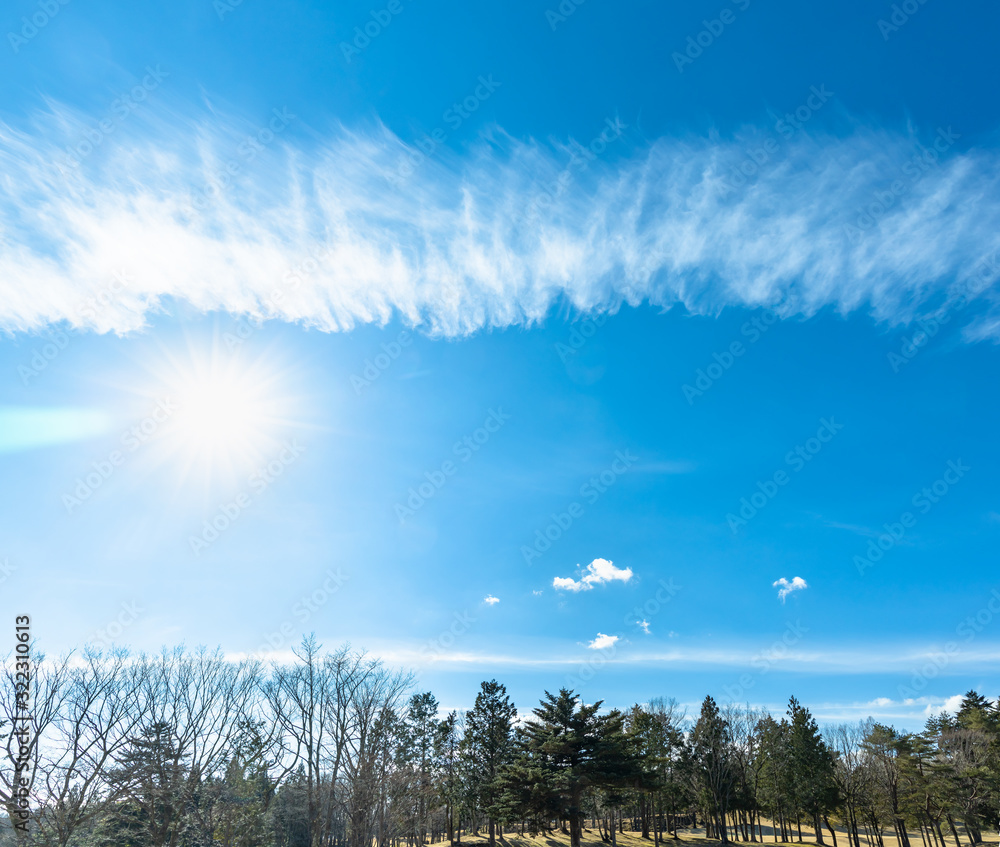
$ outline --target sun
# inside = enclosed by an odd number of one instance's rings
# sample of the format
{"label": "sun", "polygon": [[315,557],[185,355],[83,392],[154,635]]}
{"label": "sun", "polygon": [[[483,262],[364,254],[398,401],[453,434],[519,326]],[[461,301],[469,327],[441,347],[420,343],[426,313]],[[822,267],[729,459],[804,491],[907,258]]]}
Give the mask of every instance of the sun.
{"label": "sun", "polygon": [[237,484],[256,468],[266,464],[280,451],[282,442],[292,436],[301,425],[299,404],[294,396],[292,373],[272,346],[258,351],[230,350],[216,338],[204,348],[188,343],[185,349],[164,352],[147,366],[155,377],[157,400],[168,412],[154,436],[156,464],[173,466],[180,485],[199,478],[207,487]]}
{"label": "sun", "polygon": [[241,453],[255,450],[266,437],[275,407],[275,400],[265,394],[265,387],[248,373],[213,369],[208,372],[188,376],[178,388],[176,404],[175,435],[188,449],[211,456],[221,453]]}

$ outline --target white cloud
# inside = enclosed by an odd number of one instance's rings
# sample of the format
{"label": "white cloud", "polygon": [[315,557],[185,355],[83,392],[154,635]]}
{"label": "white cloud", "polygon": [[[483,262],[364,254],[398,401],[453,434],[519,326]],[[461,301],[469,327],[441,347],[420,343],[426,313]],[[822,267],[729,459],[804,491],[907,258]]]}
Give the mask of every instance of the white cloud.
{"label": "white cloud", "polygon": [[559,590],[575,592],[590,590],[596,585],[605,584],[614,581],[629,582],[633,576],[633,572],[630,567],[622,569],[615,567],[611,561],[598,558],[593,561],[587,566],[581,579],[577,580],[571,578],[559,577],[553,578],[553,587]]}
{"label": "white cloud", "polygon": [[947,698],[942,702],[932,703],[928,703],[925,709],[925,714],[929,716],[940,714],[942,711],[954,714],[958,712],[964,699],[964,695],[960,694],[956,694]]}
{"label": "white cloud", "polygon": [[619,640],[619,636],[613,635],[607,635],[600,633],[598,633],[596,638],[587,644],[587,648],[595,650],[603,650],[613,647]]}
{"label": "white cloud", "polygon": [[540,596],[544,593],[543,590],[533,590],[532,593],[535,596]]}
{"label": "white cloud", "polygon": [[491,606],[499,603],[500,599],[492,595],[488,595],[483,599],[483,603]]}
{"label": "white cloud", "polygon": [[796,576],[790,581],[783,577],[773,583],[773,587],[779,587],[778,597],[784,604],[786,598],[790,593],[808,588],[808,584],[803,578]]}
{"label": "white cloud", "polygon": [[[463,158],[447,152],[427,160],[382,126],[363,132],[334,131],[322,142],[296,140],[294,124],[251,163],[237,151],[252,126],[167,113],[165,107],[133,117],[77,168],[66,163],[65,146],[78,142],[91,122],[60,106],[25,130],[0,126],[0,156],[6,164],[0,218],[8,249],[0,257],[0,330],[34,330],[61,321],[102,332],[135,330],[173,301],[206,311],[265,316],[333,331],[400,318],[435,335],[461,335],[486,327],[537,323],[562,299],[578,310],[616,310],[623,304],[680,305],[699,314],[715,314],[725,305],[770,306],[784,316],[813,314],[825,307],[866,311],[892,323],[913,320],[932,304],[994,279],[995,232],[1000,228],[1000,153],[986,148],[942,156],[873,225],[851,235],[846,229],[913,155],[914,136],[862,128],[842,138],[798,134],[742,189],[725,185],[761,134],[750,129],[733,139],[663,138],[593,163],[533,217],[534,199],[567,168],[569,149],[512,139],[498,129]],[[190,204],[234,160],[239,173],[197,212]],[[88,312],[83,299],[107,293],[117,269],[124,269],[129,285],[108,295],[109,304]],[[968,337],[1000,337],[997,316],[980,314]],[[394,184],[389,180],[408,154],[419,160],[414,176]]]}
{"label": "white cloud", "polygon": [[639,627],[642,629],[645,634],[650,634],[650,626],[649,621],[645,619],[638,622]]}

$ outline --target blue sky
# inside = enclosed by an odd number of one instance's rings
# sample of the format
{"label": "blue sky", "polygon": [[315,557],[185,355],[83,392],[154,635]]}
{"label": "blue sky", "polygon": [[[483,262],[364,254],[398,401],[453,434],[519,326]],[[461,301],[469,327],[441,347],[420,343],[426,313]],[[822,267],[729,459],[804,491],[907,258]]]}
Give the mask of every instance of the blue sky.
{"label": "blue sky", "polygon": [[984,3],[841,4],[820,8],[750,2],[517,5],[205,2],[131,6],[74,0],[66,4],[14,3],[5,20],[0,275],[0,434],[3,609],[32,612],[36,637],[50,653],[116,640],[142,650],[180,642],[283,656],[303,632],[365,648],[417,673],[446,706],[467,706],[484,677],[506,681],[521,708],[564,683],[619,706],[665,694],[693,704],[706,694],[780,707],[793,692],[826,722],[874,715],[910,727],[972,686],[993,695],[1000,589],[990,564],[1000,529],[996,491],[998,221],[995,8]]}

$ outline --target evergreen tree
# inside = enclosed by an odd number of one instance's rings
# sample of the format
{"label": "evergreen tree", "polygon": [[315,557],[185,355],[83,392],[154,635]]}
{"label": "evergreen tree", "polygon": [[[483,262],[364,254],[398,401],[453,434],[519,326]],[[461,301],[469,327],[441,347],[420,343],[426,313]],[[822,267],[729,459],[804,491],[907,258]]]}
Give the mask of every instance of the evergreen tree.
{"label": "evergreen tree", "polygon": [[811,817],[818,843],[824,844],[821,822],[837,805],[839,800],[835,776],[835,757],[821,736],[818,726],[808,710],[793,697],[789,700],[788,749],[791,759],[793,797],[798,810]]}
{"label": "evergreen tree", "polygon": [[453,711],[438,723],[435,747],[439,775],[439,792],[445,805],[446,834],[450,843],[461,843],[461,813],[465,791],[462,768],[461,753],[461,737],[457,713]]}
{"label": "evergreen tree", "polygon": [[491,847],[496,844],[496,823],[506,819],[510,800],[502,789],[500,779],[503,769],[511,762],[514,747],[513,728],[517,714],[515,706],[507,694],[506,687],[494,680],[482,682],[473,707],[465,716],[465,748],[472,795],[478,807],[484,811],[488,819],[488,834]]}
{"label": "evergreen tree", "polygon": [[708,695],[703,702],[700,714],[691,735],[692,756],[695,764],[695,787],[708,827],[725,843],[729,843],[726,816],[730,809],[736,782],[730,747],[729,726],[721,714],[715,700]]}
{"label": "evergreen tree", "polygon": [[437,720],[438,702],[431,692],[414,694],[409,703],[403,727],[404,743],[400,748],[400,761],[409,771],[411,777],[410,788],[412,798],[411,827],[416,843],[423,844],[429,827],[429,819],[436,792],[434,767],[439,725]]}
{"label": "evergreen tree", "polygon": [[571,690],[561,689],[557,696],[547,692],[539,707],[533,710],[534,718],[524,728],[524,755],[511,775],[525,783],[530,808],[537,813],[549,813],[569,822],[571,847],[579,847],[582,836],[585,792],[593,788],[637,787],[641,777],[641,769],[624,732],[624,716],[616,711],[604,717],[598,715],[602,701],[589,705],[583,704]]}

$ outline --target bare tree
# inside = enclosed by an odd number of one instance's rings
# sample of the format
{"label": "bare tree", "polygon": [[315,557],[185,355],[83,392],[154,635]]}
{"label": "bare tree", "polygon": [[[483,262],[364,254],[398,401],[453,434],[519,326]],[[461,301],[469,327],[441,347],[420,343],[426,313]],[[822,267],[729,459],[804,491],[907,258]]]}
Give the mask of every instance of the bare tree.
{"label": "bare tree", "polygon": [[90,651],[84,652],[82,664],[69,668],[62,708],[53,719],[43,754],[45,800],[38,814],[39,839],[42,844],[66,845],[77,830],[89,824],[122,796],[121,787],[111,777],[129,740],[139,729],[145,717],[137,697],[142,681],[142,665],[130,661],[127,651],[115,650],[106,654]]}
{"label": "bare tree", "polygon": [[[0,688],[0,738],[4,743],[0,769],[0,801],[15,829],[16,838],[21,842],[28,837],[28,826],[17,827],[33,802],[36,809],[40,804],[36,792],[39,774],[43,760],[44,738],[57,718],[67,693],[69,657],[47,664],[44,655],[31,649],[31,662],[26,663],[15,654],[5,656],[3,669],[4,683]],[[21,700],[16,692],[26,682],[30,697],[30,718],[25,721],[20,713]]]}

